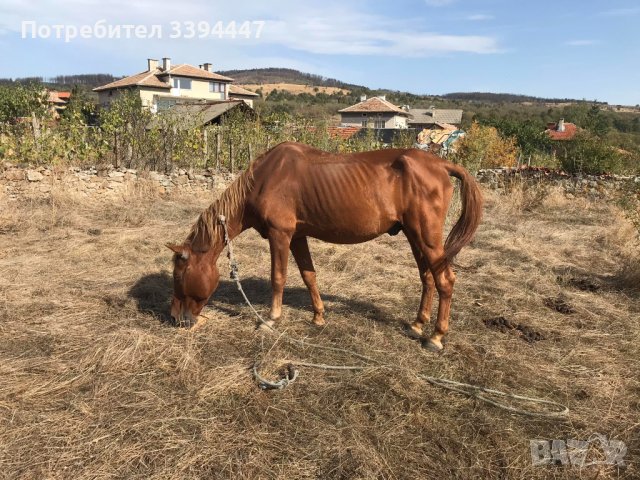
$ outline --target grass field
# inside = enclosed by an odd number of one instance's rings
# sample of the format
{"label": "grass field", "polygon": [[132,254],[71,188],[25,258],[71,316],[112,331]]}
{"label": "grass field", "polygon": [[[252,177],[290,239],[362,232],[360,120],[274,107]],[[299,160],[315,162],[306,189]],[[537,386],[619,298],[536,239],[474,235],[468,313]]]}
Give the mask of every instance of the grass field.
{"label": "grass field", "polygon": [[324,93],[330,95],[339,92],[346,94],[350,92],[348,90],[336,87],[331,87],[307,85],[288,83],[268,83],[264,84],[245,84],[241,86],[255,92],[258,89],[262,89],[264,96],[268,95],[272,90],[283,90],[295,94],[307,93],[313,95],[320,93]]}
{"label": "grass field", "polygon": [[[255,322],[232,283],[225,280],[205,311],[209,321],[196,331],[179,330],[166,322],[171,289],[171,256],[164,243],[183,239],[196,216],[212,198],[178,197],[162,198],[134,189],[115,202],[100,202],[72,197],[59,186],[50,196],[10,202],[0,198],[0,478],[67,479],[111,478],[420,479],[439,478],[580,479],[639,478],[640,442],[640,269],[636,231],[613,206],[581,199],[568,200],[554,192],[541,199],[522,189],[503,197],[487,191],[485,218],[474,243],[459,255],[450,334],[443,355],[430,354],[402,333],[401,323],[415,318],[420,289],[417,270],[403,234],[351,247],[310,242],[329,321],[321,330],[311,324],[310,300],[294,265],[290,264],[281,329],[321,344],[343,347],[400,366],[396,369],[374,368],[354,373],[319,371],[302,367],[300,378],[285,391],[260,391],[249,372],[256,357],[264,359],[266,373],[276,375],[284,363],[297,360],[321,363],[354,363],[342,356],[293,347],[255,330]],[[626,468],[598,464],[580,469],[562,465],[532,466],[529,439],[587,439],[596,432],[627,443]],[[571,410],[566,422],[517,416],[461,395],[436,388],[416,379],[416,371],[566,404]],[[254,232],[246,232],[234,243],[246,291],[262,313],[268,311],[269,245]],[[592,449],[589,459],[603,459],[600,449]]]}

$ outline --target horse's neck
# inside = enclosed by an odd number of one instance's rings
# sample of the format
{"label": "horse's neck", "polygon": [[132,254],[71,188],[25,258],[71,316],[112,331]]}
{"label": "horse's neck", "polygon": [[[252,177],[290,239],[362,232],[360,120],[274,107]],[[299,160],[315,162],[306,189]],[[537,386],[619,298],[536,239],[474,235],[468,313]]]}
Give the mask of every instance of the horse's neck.
{"label": "horse's neck", "polygon": [[240,208],[238,211],[231,215],[229,219],[227,219],[227,229],[229,240],[232,240],[243,232],[246,228],[244,225],[244,208]]}
{"label": "horse's neck", "polygon": [[228,240],[231,241],[243,232],[246,228],[243,221],[243,209],[239,209],[235,212],[230,212],[225,216],[224,225],[222,223],[219,216],[217,221],[220,221],[220,227],[217,231],[216,236],[212,243],[212,249],[216,260],[226,245],[226,236],[228,236]]}

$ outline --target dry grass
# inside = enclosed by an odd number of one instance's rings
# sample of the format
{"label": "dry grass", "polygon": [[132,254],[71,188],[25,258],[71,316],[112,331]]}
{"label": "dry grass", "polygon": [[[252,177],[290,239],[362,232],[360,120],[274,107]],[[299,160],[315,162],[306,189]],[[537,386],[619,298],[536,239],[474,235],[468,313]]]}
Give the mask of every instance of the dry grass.
{"label": "dry grass", "polygon": [[266,84],[245,84],[241,87],[254,91],[262,89],[264,95],[268,95],[272,90],[283,90],[295,94],[307,93],[315,96],[318,93],[324,93],[330,95],[337,92],[348,94],[349,90],[336,87],[331,87],[283,83],[268,83]]}
{"label": "dry grass", "polygon": [[[210,321],[196,332],[179,331],[165,322],[171,287],[170,254],[163,243],[183,239],[195,218],[211,199],[188,197],[161,200],[144,191],[129,191],[120,201],[100,203],[73,198],[59,185],[50,198],[25,199],[11,206],[0,196],[0,412],[0,477],[5,478],[454,478],[638,478],[640,424],[638,251],[634,231],[614,207],[550,194],[533,202],[524,194],[510,198],[488,193],[486,216],[475,243],[460,254],[451,333],[444,355],[432,355],[401,334],[399,324],[415,317],[420,288],[410,250],[402,234],[355,246],[311,244],[328,313],[328,325],[321,331],[312,326],[308,296],[292,264],[281,328],[320,343],[346,347],[382,360],[391,359],[405,367],[398,371],[371,369],[357,374],[304,370],[298,382],[284,391],[262,392],[255,385],[248,370],[256,355],[266,354],[268,372],[276,372],[286,359],[344,363],[342,358],[278,344],[271,350],[272,339],[256,332],[250,315],[231,283],[223,283],[207,311]],[[516,416],[418,381],[411,372],[423,372],[565,403],[572,409],[569,421],[559,422]],[[627,442],[626,470],[603,465],[584,468],[531,466],[529,439],[586,439],[596,432]],[[269,247],[255,232],[246,232],[235,244],[247,292],[263,312],[269,300]],[[501,316],[545,336],[529,344],[518,330],[488,328],[484,322]],[[548,308],[548,299],[560,299],[576,311],[568,316]]]}

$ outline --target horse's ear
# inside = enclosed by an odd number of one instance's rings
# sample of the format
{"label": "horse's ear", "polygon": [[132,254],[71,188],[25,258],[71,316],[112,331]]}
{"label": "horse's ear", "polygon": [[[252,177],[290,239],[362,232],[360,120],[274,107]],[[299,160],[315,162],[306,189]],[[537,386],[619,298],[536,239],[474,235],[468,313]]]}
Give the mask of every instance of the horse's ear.
{"label": "horse's ear", "polygon": [[166,244],[167,248],[168,248],[178,255],[184,260],[187,260],[189,257],[189,249],[186,247],[182,245]]}

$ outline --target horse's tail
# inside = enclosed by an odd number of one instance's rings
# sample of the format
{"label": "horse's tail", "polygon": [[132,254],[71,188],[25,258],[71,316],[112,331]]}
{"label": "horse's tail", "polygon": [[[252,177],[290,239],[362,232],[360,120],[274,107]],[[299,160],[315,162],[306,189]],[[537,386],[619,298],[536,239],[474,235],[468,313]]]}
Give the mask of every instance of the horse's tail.
{"label": "horse's tail", "polygon": [[482,209],[483,201],[481,192],[477,182],[471,174],[464,168],[458,165],[452,163],[446,162],[445,167],[449,175],[458,178],[461,184],[462,213],[450,232],[445,242],[445,256],[448,262],[452,262],[455,257],[463,247],[471,242],[482,218]]}

